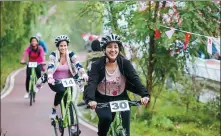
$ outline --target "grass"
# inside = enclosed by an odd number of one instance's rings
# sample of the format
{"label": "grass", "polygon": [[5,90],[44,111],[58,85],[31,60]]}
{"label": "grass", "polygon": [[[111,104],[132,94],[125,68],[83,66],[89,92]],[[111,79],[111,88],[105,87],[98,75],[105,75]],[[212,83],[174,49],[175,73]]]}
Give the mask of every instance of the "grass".
{"label": "grass", "polygon": [[[214,116],[212,116],[208,112],[204,112],[200,110],[197,111],[191,110],[187,113],[184,105],[180,105],[175,103],[172,103],[166,99],[160,97],[157,102],[154,110],[152,112],[151,108],[146,109],[143,105],[143,109],[144,113],[140,116],[137,115],[137,108],[135,107],[134,106],[131,110],[131,136],[219,136],[220,134],[220,120]],[[86,113],[85,118],[96,124],[98,122],[98,118],[97,117],[92,120],[90,116],[90,113]],[[170,95],[180,95],[178,94],[173,94],[167,92],[163,92],[162,95],[169,97],[169,96],[173,97],[175,97]],[[152,106],[152,102],[150,106],[151,107]]]}
{"label": "grass", "polygon": [[[3,87],[4,88],[7,77],[11,72],[19,68],[20,68],[25,66],[20,64],[21,53],[15,52],[11,52],[9,53],[8,53],[2,57],[1,62],[1,86],[0,86],[2,91]],[[16,56],[18,57],[15,57]]]}

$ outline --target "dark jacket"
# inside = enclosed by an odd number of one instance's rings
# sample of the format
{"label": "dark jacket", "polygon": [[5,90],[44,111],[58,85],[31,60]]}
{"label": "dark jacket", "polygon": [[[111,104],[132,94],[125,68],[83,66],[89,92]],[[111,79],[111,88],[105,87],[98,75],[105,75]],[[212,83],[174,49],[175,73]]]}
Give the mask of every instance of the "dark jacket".
{"label": "dark jacket", "polygon": [[[146,88],[142,85],[138,75],[137,74],[130,61],[121,56],[117,56],[117,61],[121,74],[125,76],[126,80],[125,90],[128,90],[132,92],[141,96],[141,97],[150,96]],[[97,88],[98,84],[104,79],[105,75],[105,69],[106,57],[104,56],[98,60],[93,63],[92,66],[89,76],[88,86],[85,88],[84,95],[84,100],[85,100],[87,104],[88,102],[93,100],[96,101],[96,97],[98,93]],[[124,91],[124,95],[125,93],[128,98],[126,91]]]}

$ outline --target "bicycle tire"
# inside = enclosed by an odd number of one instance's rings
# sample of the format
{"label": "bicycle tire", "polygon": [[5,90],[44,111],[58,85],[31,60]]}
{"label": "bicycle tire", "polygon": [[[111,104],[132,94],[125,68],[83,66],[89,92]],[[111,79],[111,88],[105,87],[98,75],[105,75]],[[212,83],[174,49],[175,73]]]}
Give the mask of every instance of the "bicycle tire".
{"label": "bicycle tire", "polygon": [[126,134],[125,130],[120,130],[119,136],[126,136]]}
{"label": "bicycle tire", "polygon": [[51,125],[52,125],[54,130],[55,136],[58,136],[58,134],[56,126],[56,121],[54,120],[52,120]]}
{"label": "bicycle tire", "polygon": [[[72,118],[74,122],[71,122],[71,124],[69,124],[68,128],[69,136],[79,136],[81,132],[80,133],[79,127],[79,123],[78,116],[77,112],[76,107],[72,102],[69,107],[70,116],[71,120]],[[75,126],[77,130],[75,134],[72,133],[71,128],[73,124]]]}
{"label": "bicycle tire", "polygon": [[61,118],[60,117],[58,121],[59,125],[59,131],[61,134],[61,136],[65,135],[64,134],[63,122]]}
{"label": "bicycle tire", "polygon": [[35,104],[35,98],[36,94],[37,93],[33,92],[33,101]]}
{"label": "bicycle tire", "polygon": [[29,93],[30,101],[30,106],[32,106],[32,101],[33,97],[32,92]]}

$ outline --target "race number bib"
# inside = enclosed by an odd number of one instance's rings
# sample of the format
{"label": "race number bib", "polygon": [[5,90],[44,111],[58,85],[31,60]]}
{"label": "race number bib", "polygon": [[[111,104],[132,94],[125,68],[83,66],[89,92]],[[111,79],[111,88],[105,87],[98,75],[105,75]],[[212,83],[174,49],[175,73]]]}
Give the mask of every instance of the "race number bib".
{"label": "race number bib", "polygon": [[29,62],[28,65],[28,67],[33,67],[31,68],[36,67],[37,67],[37,62]]}
{"label": "race number bib", "polygon": [[122,100],[120,101],[115,101],[109,102],[110,104],[111,112],[125,111],[130,110],[129,104],[127,100]]}
{"label": "race number bib", "polygon": [[64,79],[61,79],[62,83],[64,87],[68,87],[75,86],[75,82],[73,78],[68,78]]}

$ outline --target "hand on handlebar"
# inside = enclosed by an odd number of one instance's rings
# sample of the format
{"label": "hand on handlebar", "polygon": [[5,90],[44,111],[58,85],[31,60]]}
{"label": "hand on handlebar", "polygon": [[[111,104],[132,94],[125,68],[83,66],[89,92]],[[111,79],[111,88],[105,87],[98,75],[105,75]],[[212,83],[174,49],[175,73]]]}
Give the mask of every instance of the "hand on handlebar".
{"label": "hand on handlebar", "polygon": [[86,83],[87,81],[88,83],[88,75],[87,74],[83,74],[82,77]]}
{"label": "hand on handlebar", "polygon": [[25,64],[26,63],[25,60],[21,60],[20,62],[21,64]]}
{"label": "hand on handlebar", "polygon": [[55,84],[55,80],[51,77],[49,78],[48,79],[48,83],[54,85]]}
{"label": "hand on handlebar", "polygon": [[97,105],[97,102],[95,101],[91,101],[87,104],[89,105],[91,109],[95,109]]}
{"label": "hand on handlebar", "polygon": [[145,105],[147,105],[149,101],[149,97],[144,97],[142,98],[141,99],[141,103]]}

